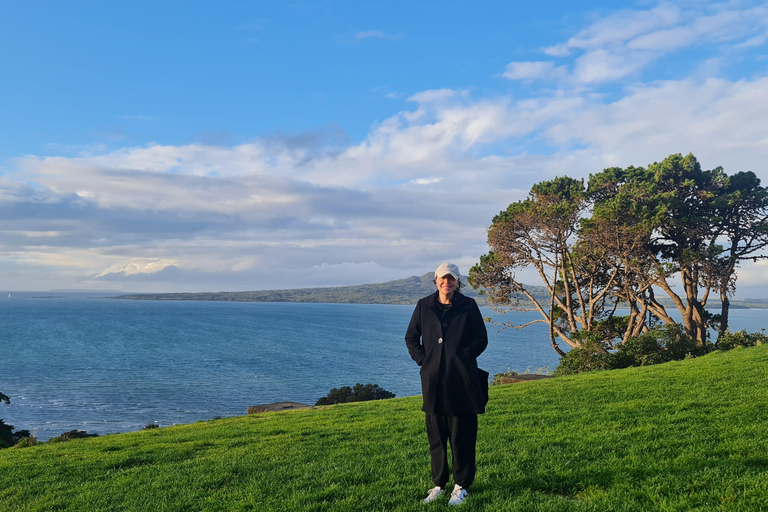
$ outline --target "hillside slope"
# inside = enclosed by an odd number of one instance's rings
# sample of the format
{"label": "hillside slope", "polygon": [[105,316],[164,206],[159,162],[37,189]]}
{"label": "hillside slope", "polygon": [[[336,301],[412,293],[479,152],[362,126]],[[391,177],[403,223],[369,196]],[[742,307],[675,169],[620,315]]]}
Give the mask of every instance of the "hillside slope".
{"label": "hillside slope", "polygon": [[[646,367],[579,375],[492,388],[488,412],[481,417],[478,450],[479,475],[463,510],[619,511],[764,510],[768,501],[768,386],[768,345],[713,353],[702,358]],[[426,441],[419,396],[389,400],[224,419],[99,438],[0,451],[0,510],[127,510],[131,511],[258,510],[290,511],[345,510],[425,511],[419,500],[431,485]],[[448,510],[443,502],[431,505],[429,510]]]}

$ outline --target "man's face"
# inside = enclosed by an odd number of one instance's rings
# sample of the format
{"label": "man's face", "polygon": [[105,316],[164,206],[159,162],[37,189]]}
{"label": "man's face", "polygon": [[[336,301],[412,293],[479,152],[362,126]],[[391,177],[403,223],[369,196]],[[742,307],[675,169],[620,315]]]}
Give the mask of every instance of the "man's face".
{"label": "man's face", "polygon": [[436,278],[436,283],[437,287],[441,294],[449,296],[455,291],[457,282],[455,278],[452,275],[448,274],[444,276]]}

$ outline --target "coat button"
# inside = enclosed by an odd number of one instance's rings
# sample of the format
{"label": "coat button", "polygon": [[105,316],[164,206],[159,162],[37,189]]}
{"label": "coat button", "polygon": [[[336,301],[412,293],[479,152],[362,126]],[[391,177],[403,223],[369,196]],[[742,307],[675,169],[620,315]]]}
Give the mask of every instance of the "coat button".
{"label": "coat button", "polygon": [[448,324],[444,322],[443,324],[442,322],[442,327],[445,328],[449,327],[448,326]]}
{"label": "coat button", "polygon": [[440,345],[443,341],[443,339],[441,338],[440,339],[439,337],[438,342]]}

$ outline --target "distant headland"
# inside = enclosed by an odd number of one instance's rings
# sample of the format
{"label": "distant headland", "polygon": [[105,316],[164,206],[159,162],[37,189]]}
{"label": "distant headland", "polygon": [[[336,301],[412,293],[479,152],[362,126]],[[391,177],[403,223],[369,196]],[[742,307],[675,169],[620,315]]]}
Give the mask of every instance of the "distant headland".
{"label": "distant headland", "polygon": [[[153,293],[126,294],[109,297],[116,299],[141,300],[177,300],[200,301],[258,302],[346,303],[411,305],[416,303],[419,299],[434,292],[433,273],[429,272],[419,276],[412,276],[407,278],[379,283],[348,286],[230,292]],[[768,309],[768,299],[732,299],[731,309],[755,308]],[[467,284],[462,293],[473,298],[482,306],[488,306],[487,296],[481,295]],[[545,287],[529,286],[535,297],[546,302],[548,296]],[[711,308],[719,308],[719,301],[707,305]]]}
{"label": "distant headland", "polygon": [[[394,304],[404,305],[415,304],[420,298],[435,292],[434,277],[432,272],[419,276],[412,276],[408,278],[381,283],[347,286],[313,288],[227,292],[167,293],[129,294],[116,296],[110,298],[140,300],[186,300],[209,301],[254,302],[298,302],[321,303]],[[467,285],[464,291],[466,295],[475,298],[479,304],[487,303],[485,297],[478,295],[476,291]]]}

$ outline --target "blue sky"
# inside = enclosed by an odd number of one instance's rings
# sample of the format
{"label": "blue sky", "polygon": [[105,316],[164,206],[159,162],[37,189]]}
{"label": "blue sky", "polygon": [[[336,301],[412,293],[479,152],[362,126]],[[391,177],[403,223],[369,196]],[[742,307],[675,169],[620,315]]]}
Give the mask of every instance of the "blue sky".
{"label": "blue sky", "polygon": [[[751,169],[766,182],[768,147],[768,3],[751,1],[713,2],[334,2],[13,2],[0,0],[0,281],[10,291],[70,288],[158,291],[241,290],[367,283],[425,273],[447,258],[466,270],[486,251],[485,230],[493,216],[511,202],[524,198],[533,183],[565,174],[581,178],[610,166],[645,165],[673,153],[695,153],[705,169],[722,165],[728,173]],[[768,265],[758,263],[741,269],[738,296],[768,296]]]}

